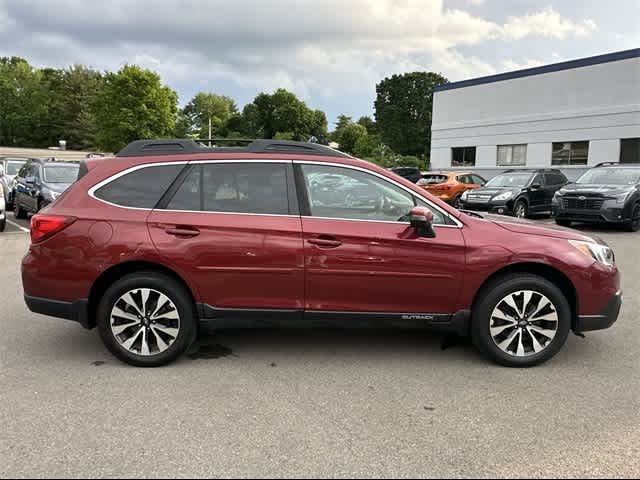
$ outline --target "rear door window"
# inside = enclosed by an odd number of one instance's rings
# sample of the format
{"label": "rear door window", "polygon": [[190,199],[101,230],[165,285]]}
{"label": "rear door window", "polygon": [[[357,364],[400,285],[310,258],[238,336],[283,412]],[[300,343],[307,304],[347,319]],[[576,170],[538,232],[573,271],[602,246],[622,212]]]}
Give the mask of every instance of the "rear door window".
{"label": "rear door window", "polygon": [[220,212],[227,213],[268,214],[285,215],[290,214],[287,179],[287,165],[283,163],[232,163],[196,164],[167,206],[167,210]]}
{"label": "rear door window", "polygon": [[127,207],[151,209],[155,207],[158,202],[173,182],[185,165],[181,164],[178,165],[160,165],[144,167],[125,174],[96,189],[93,195],[97,198],[116,205]]}

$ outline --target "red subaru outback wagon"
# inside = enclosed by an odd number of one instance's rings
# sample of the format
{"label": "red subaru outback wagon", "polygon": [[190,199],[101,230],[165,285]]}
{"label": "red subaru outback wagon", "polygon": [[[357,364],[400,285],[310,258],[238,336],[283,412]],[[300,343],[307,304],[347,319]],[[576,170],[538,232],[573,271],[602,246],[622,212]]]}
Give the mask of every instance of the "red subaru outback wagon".
{"label": "red subaru outback wagon", "polygon": [[21,265],[26,304],[34,312],[77,321],[86,328],[97,328],[108,349],[121,360],[136,366],[159,366],[175,360],[195,341],[203,321],[218,329],[244,327],[388,327],[433,329],[471,336],[478,349],[493,361],[506,366],[533,366],[549,359],[561,349],[571,330],[577,333],[610,327],[617,319],[622,301],[613,252],[601,241],[570,230],[544,227],[507,217],[481,217],[456,210],[419,187],[382,168],[320,145],[259,139],[243,147],[204,147],[192,141],[134,141],[113,158],[84,161],[76,184],[32,220],[32,244]]}

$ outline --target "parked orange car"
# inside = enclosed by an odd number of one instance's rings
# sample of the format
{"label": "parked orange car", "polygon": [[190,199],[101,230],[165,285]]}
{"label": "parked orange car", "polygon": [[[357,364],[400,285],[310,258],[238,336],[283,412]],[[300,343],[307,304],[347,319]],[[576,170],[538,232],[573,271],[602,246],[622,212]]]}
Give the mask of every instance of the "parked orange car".
{"label": "parked orange car", "polygon": [[449,203],[458,209],[461,195],[466,191],[478,188],[485,184],[486,180],[477,174],[470,172],[430,172],[423,175],[422,179],[419,180],[417,184],[432,194]]}

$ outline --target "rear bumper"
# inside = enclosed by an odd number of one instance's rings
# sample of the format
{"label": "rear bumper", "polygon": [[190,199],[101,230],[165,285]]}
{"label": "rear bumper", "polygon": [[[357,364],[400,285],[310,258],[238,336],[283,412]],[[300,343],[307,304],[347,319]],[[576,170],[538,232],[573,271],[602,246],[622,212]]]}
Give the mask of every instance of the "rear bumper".
{"label": "rear bumper", "polygon": [[579,333],[583,332],[607,329],[613,325],[618,319],[622,303],[622,292],[618,291],[609,301],[598,315],[587,315],[579,316],[578,319],[575,331]]}
{"label": "rear bumper", "polygon": [[25,302],[30,311],[40,314],[73,321],[80,323],[83,327],[89,329],[91,328],[88,317],[88,300],[83,299],[72,302],[67,302],[31,296],[24,294]]}

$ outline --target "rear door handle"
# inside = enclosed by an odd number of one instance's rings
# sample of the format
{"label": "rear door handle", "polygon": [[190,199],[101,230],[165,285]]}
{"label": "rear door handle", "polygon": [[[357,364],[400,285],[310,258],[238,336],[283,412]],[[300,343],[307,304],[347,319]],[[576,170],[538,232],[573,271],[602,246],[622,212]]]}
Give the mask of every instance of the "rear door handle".
{"label": "rear door handle", "polygon": [[308,240],[309,243],[316,246],[324,248],[335,248],[341,246],[342,242],[338,240],[333,237],[322,237],[317,238],[312,238]]}
{"label": "rear door handle", "polygon": [[179,237],[194,237],[199,235],[200,231],[195,228],[181,228],[175,227],[177,228],[168,228],[164,230],[167,234]]}

